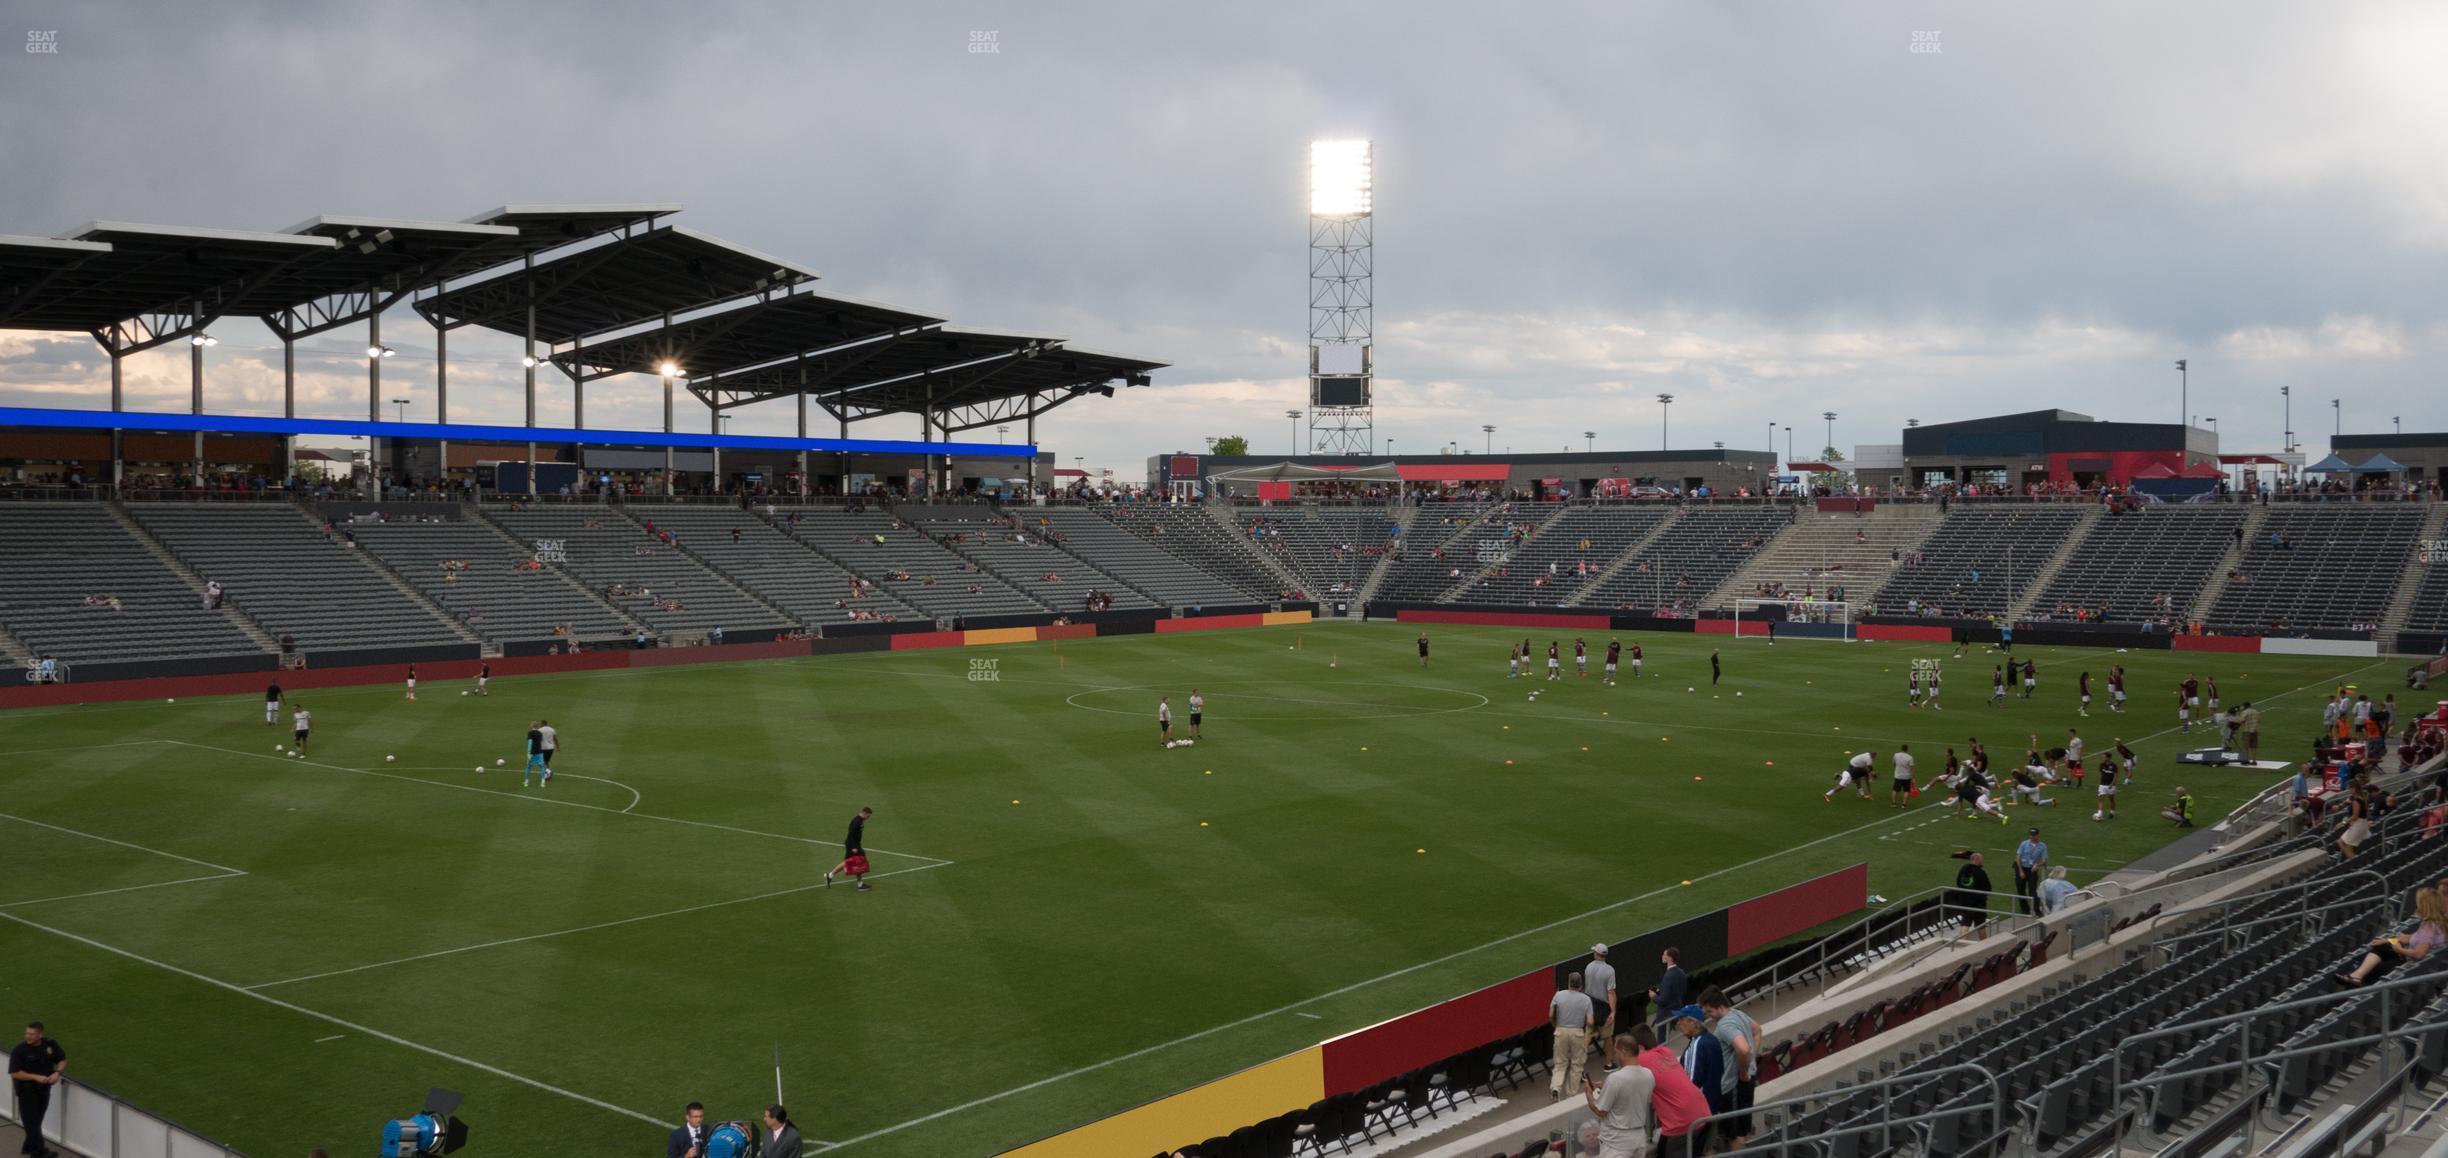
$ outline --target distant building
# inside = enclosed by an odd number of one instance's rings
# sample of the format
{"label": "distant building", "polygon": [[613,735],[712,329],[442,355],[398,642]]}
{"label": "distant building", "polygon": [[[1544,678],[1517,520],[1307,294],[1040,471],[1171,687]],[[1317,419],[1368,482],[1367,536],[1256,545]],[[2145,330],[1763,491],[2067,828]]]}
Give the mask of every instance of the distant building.
{"label": "distant building", "polygon": [[[2029,485],[2125,486],[2138,477],[2213,477],[2219,466],[2217,433],[2173,424],[2102,421],[2083,414],[2053,409],[1948,423],[1927,424],[1903,430],[1902,464],[1895,481],[1918,486],[1949,482],[2020,489]],[[1889,486],[1891,479],[1863,472],[1862,483]]]}
{"label": "distant building", "polygon": [[[1746,488],[1756,494],[1770,483],[1776,467],[1775,455],[1763,450],[1694,449],[1650,451],[1512,453],[1487,455],[1321,456],[1221,456],[1202,454],[1155,455],[1147,461],[1150,486],[1177,491],[1203,487],[1206,479],[1226,472],[1285,464],[1330,470],[1391,467],[1401,485],[1442,484],[1456,488],[1477,487],[1528,494],[1538,498],[1595,496],[1651,486],[1680,493],[1694,493],[1704,487],[1716,494],[1733,494]],[[1259,496],[1258,485],[1281,486],[1280,497],[1293,494],[1293,484],[1243,483],[1234,486],[1234,493]]]}
{"label": "distant building", "polygon": [[2333,436],[2330,440],[2331,451],[2351,466],[2361,466],[2376,456],[2384,454],[2404,468],[2401,477],[2412,482],[2448,482],[2448,433],[2393,433]]}

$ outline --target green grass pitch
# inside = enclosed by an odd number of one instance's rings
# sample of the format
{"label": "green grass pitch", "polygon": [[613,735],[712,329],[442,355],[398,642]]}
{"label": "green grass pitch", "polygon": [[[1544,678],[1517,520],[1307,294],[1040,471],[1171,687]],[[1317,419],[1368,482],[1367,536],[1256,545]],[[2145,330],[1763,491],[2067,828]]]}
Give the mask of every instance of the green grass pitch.
{"label": "green grass pitch", "polygon": [[[2173,685],[2188,670],[2216,676],[2227,699],[2266,702],[2265,755],[2302,752],[2326,688],[2394,686],[2395,661],[2038,648],[2040,698],[1987,708],[1989,656],[1949,660],[1943,713],[1904,707],[1909,661],[1952,656],[1947,646],[1636,634],[1650,673],[1637,684],[1504,679],[1505,628],[1433,627],[1434,666],[1421,670],[1408,625],[1317,626],[495,680],[489,699],[431,680],[412,704],[393,686],[300,692],[317,720],[311,761],[277,755],[289,728],[263,724],[259,695],[0,714],[0,1008],[49,1021],[80,1076],[257,1155],[360,1148],[434,1084],[466,1090],[477,1154],[644,1153],[690,1099],[742,1118],[772,1098],[777,1041],[786,1095],[806,1134],[861,1155],[984,1155],[1638,931],[1865,859],[1874,891],[1896,897],[1951,880],[1950,847],[2009,848],[2033,818],[2068,866],[2107,870],[2172,838],[2155,811],[2180,781],[2214,817],[2275,777],[2174,768]],[[2092,747],[2139,739],[2143,770],[2113,825],[2089,821],[2090,800],[2017,813],[2015,826],[1935,821],[1935,810],[1821,798],[1848,751],[1908,739],[1932,776],[1946,747],[1978,734],[2002,762],[2076,723]],[[879,879],[865,895],[819,885],[851,814],[868,804]],[[2133,710],[2074,718],[2074,674],[2128,664]],[[551,788],[519,789],[517,745],[538,715],[565,737]],[[1182,728],[1193,685],[1208,697],[1207,740],[1189,749],[1158,748],[1155,700],[1170,694]],[[1710,647],[1724,647],[1724,682],[1709,684]]]}

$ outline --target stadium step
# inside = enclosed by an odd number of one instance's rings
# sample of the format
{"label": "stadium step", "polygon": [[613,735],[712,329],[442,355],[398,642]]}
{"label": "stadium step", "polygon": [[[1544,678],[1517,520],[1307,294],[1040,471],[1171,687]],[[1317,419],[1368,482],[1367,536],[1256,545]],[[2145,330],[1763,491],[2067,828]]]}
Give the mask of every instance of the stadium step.
{"label": "stadium step", "polygon": [[1850,513],[1822,513],[1808,508],[1705,599],[1700,606],[1722,607],[1768,583],[1780,583],[1794,592],[1809,588],[1822,593],[1831,583],[1844,586],[1861,601],[1884,585],[1894,569],[1890,553],[1918,549],[1939,524],[1939,511],[1932,503],[1882,505],[1866,517]]}
{"label": "stadium step", "polygon": [[1628,545],[1619,555],[1564,598],[1561,602],[1577,606],[1616,575],[1648,552],[1659,537],[1665,534],[1675,520],[1669,517]]}
{"label": "stadium step", "polygon": [[[1360,584],[1352,599],[1353,604],[1364,605],[1375,597],[1376,592],[1391,572],[1394,560],[1394,552],[1388,551],[1377,560],[1376,564]],[[1408,542],[1413,526],[1417,508],[1406,506],[1397,507],[1392,518],[1400,531],[1400,540]]]}
{"label": "stadium step", "polygon": [[[1307,583],[1279,558],[1267,552],[1252,550],[1248,555],[1259,562],[1280,584],[1283,590],[1307,590]],[[1245,533],[1235,518],[1236,509],[1221,503],[1208,503],[1204,508],[1207,516],[1220,527],[1229,540],[1240,538]]]}
{"label": "stadium step", "polygon": [[[692,562],[709,577],[789,624],[803,627],[807,625],[796,616],[766,598],[762,594],[723,570],[708,558],[678,541],[674,541],[671,545],[679,554]],[[607,509],[634,525],[639,532],[645,533],[645,525],[627,504],[609,504]]]}
{"label": "stadium step", "polygon": [[2204,618],[2228,586],[2228,576],[2236,570],[2242,561],[2242,543],[2251,542],[2260,536],[2266,520],[2268,507],[2256,506],[2250,510],[2241,529],[2243,533],[2240,540],[2230,545],[2226,554],[2212,572],[2210,578],[2185,607],[2192,609],[2191,615],[2195,618]]}
{"label": "stadium step", "polygon": [[2009,610],[2008,622],[2019,622],[2027,617],[2068,562],[2081,554],[2083,544],[2098,525],[2105,511],[2097,505],[2086,506],[2080,521],[2065,538],[2063,547],[2052,555],[2034,575],[2026,592]]}
{"label": "stadium step", "polygon": [[[456,616],[436,603],[416,588],[387,563],[370,551],[359,550],[353,554],[378,577],[399,593],[403,601],[424,610],[449,627],[450,631],[465,642],[483,645],[483,639]],[[293,507],[301,519],[320,529],[321,519],[304,507]]]}
{"label": "stadium step", "polygon": [[2437,544],[2448,535],[2448,504],[2434,503],[2420,533],[2416,559],[2404,570],[2390,604],[2380,622],[2382,640],[2392,639],[2395,634],[2404,630],[2411,616],[2426,568],[2421,561],[2432,551],[2423,544]]}
{"label": "stadium step", "polygon": [[[203,599],[206,589],[205,580],[128,512],[119,500],[111,500],[101,504],[111,517],[149,553],[156,557],[188,586],[199,600]],[[220,613],[229,624],[266,652],[277,653],[279,649],[278,637],[238,610],[234,604],[225,603]]]}
{"label": "stadium step", "polygon": [[[1492,574],[1512,562],[1513,552],[1508,550],[1497,560],[1466,573],[1466,578],[1438,596],[1438,602],[1454,602],[1459,594],[1467,590],[1482,577]],[[1541,517],[1523,540],[1524,544],[1543,535],[1570,509],[1568,504],[1558,503]]]}
{"label": "stadium step", "polygon": [[[648,626],[616,604],[605,599],[581,577],[561,563],[543,562],[542,566],[561,576],[598,606],[615,615],[629,632],[650,631]],[[485,528],[521,553],[532,555],[535,548],[495,520],[481,502],[467,506],[467,521]]]}

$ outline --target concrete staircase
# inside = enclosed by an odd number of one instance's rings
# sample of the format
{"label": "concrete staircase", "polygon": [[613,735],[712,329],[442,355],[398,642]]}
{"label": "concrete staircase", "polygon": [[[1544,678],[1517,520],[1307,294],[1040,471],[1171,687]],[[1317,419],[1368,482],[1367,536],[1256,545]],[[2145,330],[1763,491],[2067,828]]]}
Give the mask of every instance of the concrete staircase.
{"label": "concrete staircase", "polygon": [[[168,567],[191,589],[201,605],[206,589],[206,581],[131,515],[118,500],[103,503],[103,508],[151,554]],[[237,630],[268,653],[279,653],[278,637],[239,611],[233,603],[226,601],[219,614]]]}
{"label": "concrete staircase", "polygon": [[[447,609],[440,606],[411,584],[385,561],[369,551],[353,550],[355,557],[368,566],[406,601],[427,611],[447,625],[462,642],[478,644],[482,651],[490,648],[481,637]],[[319,531],[323,525],[323,518],[301,505],[292,509]]]}
{"label": "concrete staircase", "polygon": [[1677,514],[1659,522],[1652,530],[1630,544],[1615,558],[1564,597],[1563,604],[1580,607],[1589,595],[1617,574],[1633,564],[1681,515]]}
{"label": "concrete staircase", "polygon": [[[1358,585],[1350,601],[1355,604],[1364,604],[1374,597],[1376,590],[1392,567],[1393,554],[1390,550],[1380,556],[1368,574]],[[1401,531],[1399,541],[1407,543],[1412,529],[1416,508],[1408,506],[1397,506],[1394,521]]]}
{"label": "concrete staircase", "polygon": [[2203,620],[2224,592],[2229,576],[2242,562],[2242,544],[2250,542],[2261,535],[2267,516],[2267,507],[2255,506],[2250,509],[2242,526],[2243,534],[2240,542],[2233,541],[2203,588],[2194,594],[2191,602],[2185,604],[2184,617],[2187,621]]}
{"label": "concrete staircase", "polygon": [[[1469,589],[1472,583],[1510,564],[1511,560],[1509,551],[1505,559],[1490,563],[1465,572],[1465,578],[1438,597],[1438,602],[1454,602],[1459,594]],[[1558,521],[1568,508],[1565,504],[1555,504],[1554,509],[1546,513],[1532,529],[1525,543],[1539,539]]]}
{"label": "concrete staircase", "polygon": [[[1250,555],[1259,561],[1264,568],[1279,581],[1279,591],[1307,591],[1307,580],[1299,576],[1281,559],[1269,552],[1250,546]],[[1246,532],[1234,518],[1236,509],[1220,503],[1203,504],[1204,514],[1221,528],[1229,540],[1245,540]]]}
{"label": "concrete staircase", "polygon": [[2440,544],[2435,550],[2448,548],[2441,540],[2448,535],[2448,504],[2434,503],[2419,535],[2417,561],[2404,569],[2391,602],[2380,622],[2381,628],[2380,636],[2386,647],[2397,633],[2403,631],[2410,615],[2427,566],[2448,565],[2440,563],[2425,564],[2420,561],[2426,549],[2424,544]]}
{"label": "concrete staircase", "polygon": [[[768,600],[760,593],[724,571],[712,560],[678,542],[669,545],[694,563],[711,578],[776,616],[784,623],[802,627],[807,626],[796,616]],[[608,504],[606,510],[629,522],[641,533],[645,532],[644,522],[625,504]]]}
{"label": "concrete staircase", "polygon": [[1782,583],[1788,591],[1825,593],[1831,585],[1843,585],[1853,602],[1866,602],[1885,584],[1897,566],[1889,556],[1919,548],[1938,526],[1941,516],[1936,504],[1893,504],[1878,507],[1869,514],[1805,512],[1697,606],[1720,607],[1738,597],[1748,596],[1764,583]]}
{"label": "concrete staircase", "polygon": [[2081,552],[2082,546],[2104,515],[2104,508],[2096,503],[2086,506],[2076,526],[2068,535],[2065,546],[2044,562],[2031,579],[2026,594],[2008,609],[2007,622],[2020,622],[2028,615],[2060,571]]}
{"label": "concrete staircase", "polygon": [[[617,604],[601,596],[582,578],[560,563],[546,562],[541,565],[559,575],[579,591],[584,592],[594,604],[609,611],[631,632],[652,632],[651,628]],[[516,553],[533,555],[533,544],[517,536],[490,516],[481,503],[466,504],[466,521],[483,527],[512,547]]]}

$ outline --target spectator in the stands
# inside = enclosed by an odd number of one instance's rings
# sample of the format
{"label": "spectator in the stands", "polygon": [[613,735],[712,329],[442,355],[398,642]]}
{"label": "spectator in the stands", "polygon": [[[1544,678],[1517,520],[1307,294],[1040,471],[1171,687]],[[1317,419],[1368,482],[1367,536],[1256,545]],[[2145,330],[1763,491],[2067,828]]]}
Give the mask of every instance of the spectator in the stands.
{"label": "spectator in the stands", "polygon": [[2332,975],[2340,984],[2359,987],[2379,979],[2403,962],[2422,959],[2448,941],[2448,903],[2444,905],[2439,888],[2419,890],[2414,897],[2419,924],[2411,934],[2389,933],[2370,941],[2362,958],[2354,968]]}
{"label": "spectator in the stands", "polygon": [[2067,878],[2067,870],[2062,866],[2053,866],[2047,870],[2046,879],[2039,885],[2038,892],[2042,915],[2054,913],[2061,909],[2078,890]]}
{"label": "spectator in the stands", "polygon": [[1659,1041],[1657,1033],[1646,1024],[1634,1024],[1625,1036],[1630,1038],[1636,1064],[1653,1075],[1652,1110],[1659,1132],[1659,1153],[1662,1158],[1698,1158],[1706,1144],[1706,1127],[1696,1125],[1711,1112],[1705,1096],[1673,1056]]}
{"label": "spectator in the stands", "polygon": [[[1591,1111],[1598,1116],[1598,1158],[1641,1158],[1649,1152],[1649,1132],[1657,1080],[1650,1070],[1638,1064],[1624,1064],[1608,1075],[1603,1085],[1585,1078],[1584,1095]],[[1637,1044],[1632,1033],[1618,1034],[1610,1043],[1610,1055],[1629,1058],[1637,1055]]]}
{"label": "spectator in the stands", "polygon": [[1752,1107],[1756,1084],[1756,1067],[1759,1050],[1759,1031],[1756,1021],[1732,1006],[1725,993],[1714,985],[1701,991],[1697,1002],[1710,1021],[1710,1028],[1726,1051],[1727,1077],[1725,1087],[1732,1097],[1728,1109],[1738,1115],[1727,1119],[1725,1129],[1730,1147],[1739,1148],[1751,1133],[1751,1121],[1745,1111]]}
{"label": "spectator in the stands", "polygon": [[1576,1084],[1585,1061],[1590,1031],[1594,1023],[1594,1006],[1584,991],[1584,979],[1582,973],[1574,972],[1568,975],[1566,988],[1555,993],[1550,1008],[1554,1050],[1551,1068],[1551,1100],[1559,1100],[1567,1087]]}
{"label": "spectator in the stands", "polygon": [[1698,1005],[1687,1005],[1671,1013],[1671,1026],[1685,1043],[1680,1059],[1681,1067],[1702,1093],[1711,1114],[1724,1113],[1730,1105],[1726,1080],[1726,1058],[1722,1043],[1706,1029],[1704,1013]]}
{"label": "spectator in the stands", "polygon": [[[1658,985],[1648,991],[1656,1013],[1656,1024],[1663,1029],[1671,1011],[1681,1007],[1685,1000],[1688,989],[1688,976],[1679,963],[1679,949],[1670,946],[1661,952],[1662,974]],[[1628,1020],[1619,1016],[1619,1022]]]}

